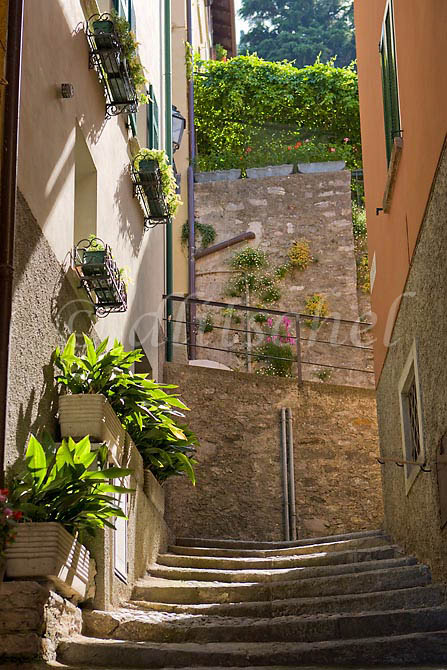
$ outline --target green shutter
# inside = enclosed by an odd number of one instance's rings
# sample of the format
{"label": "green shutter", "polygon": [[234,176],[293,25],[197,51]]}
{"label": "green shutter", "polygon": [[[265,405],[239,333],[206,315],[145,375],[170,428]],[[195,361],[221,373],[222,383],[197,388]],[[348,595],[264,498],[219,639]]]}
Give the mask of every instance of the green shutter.
{"label": "green shutter", "polygon": [[393,7],[391,1],[388,7],[383,26],[380,48],[382,71],[383,98],[387,161],[390,162],[395,137],[399,136],[401,131],[400,122],[399,101],[397,71]]}
{"label": "green shutter", "polygon": [[148,147],[152,149],[159,149],[159,111],[152,84],[151,86],[150,84],[148,93],[150,100],[147,106],[147,125],[148,143]]}

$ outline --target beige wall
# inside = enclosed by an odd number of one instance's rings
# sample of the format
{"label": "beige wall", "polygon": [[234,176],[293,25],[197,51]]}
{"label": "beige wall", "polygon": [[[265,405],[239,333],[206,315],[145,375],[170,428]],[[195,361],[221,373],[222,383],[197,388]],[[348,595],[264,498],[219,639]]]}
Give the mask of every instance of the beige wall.
{"label": "beige wall", "polygon": [[[133,330],[138,320],[141,341],[151,362],[154,373],[158,374],[157,328],[154,340],[149,336],[155,321],[154,316],[158,311],[164,284],[164,230],[162,225],[144,233],[142,212],[133,194],[129,171],[129,132],[125,126],[125,115],[104,121],[104,95],[96,73],[88,68],[88,51],[84,28],[85,18],[79,0],[46,0],[46,2],[26,2],[25,7],[22,103],[21,110],[21,135],[19,161],[19,187],[60,263],[67,266],[74,239],[75,148],[76,128],[83,135],[97,173],[97,235],[110,245],[119,267],[127,267],[133,281],[128,290],[129,308],[126,313],[112,315],[96,322],[96,330],[101,338],[108,335],[121,340],[127,345],[133,345]],[[140,56],[156,93],[160,109],[160,137],[163,138],[164,103],[163,98],[163,27],[162,0],[152,3],[136,0],[137,39],[140,43]],[[64,100],[58,95],[62,81],[74,84],[75,94],[73,99]],[[146,111],[144,106],[139,113],[145,117]]]}

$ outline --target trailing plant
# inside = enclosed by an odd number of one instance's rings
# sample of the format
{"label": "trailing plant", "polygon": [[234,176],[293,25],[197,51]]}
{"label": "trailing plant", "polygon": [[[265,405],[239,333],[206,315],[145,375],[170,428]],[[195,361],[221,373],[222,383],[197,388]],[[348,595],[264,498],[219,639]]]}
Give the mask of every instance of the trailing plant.
{"label": "trailing plant", "polygon": [[17,526],[22,517],[22,512],[16,508],[12,499],[11,500],[9,489],[0,489],[0,559],[4,558],[6,549],[15,541]]}
{"label": "trailing plant", "polygon": [[160,170],[163,193],[164,193],[168,207],[170,216],[174,217],[181,202],[180,197],[177,192],[177,185],[172,167],[169,163],[167,155],[164,150],[142,148],[134,158],[134,166],[138,172],[140,163],[143,159],[151,160],[155,160],[158,164]]}
{"label": "trailing plant", "polygon": [[357,261],[357,283],[362,292],[366,293],[370,293],[371,288],[370,281],[370,274],[368,256],[367,254],[363,254]]}
{"label": "trailing plant", "polygon": [[360,206],[356,202],[352,202],[352,210],[353,232],[355,239],[363,238],[367,235],[366,216],[366,212],[365,208]]}
{"label": "trailing plant", "polygon": [[132,31],[128,22],[125,18],[119,16],[115,10],[112,10],[112,17],[116,33],[119,38],[127,64],[130,77],[137,92],[140,103],[145,104],[149,101],[146,91],[147,80],[145,75],[145,71],[140,61],[138,53],[138,48],[139,44],[136,40],[134,32]]}
{"label": "trailing plant", "polygon": [[[194,225],[195,229],[199,234],[201,239],[201,248],[206,248],[210,246],[215,241],[216,237],[216,230],[212,224],[202,223],[196,221]],[[184,245],[188,244],[189,238],[189,223],[185,222],[182,227],[181,234],[181,241]]]}
{"label": "trailing plant", "polygon": [[[308,315],[320,317],[328,316],[329,312],[328,302],[322,294],[314,293],[306,298],[304,313]],[[305,325],[313,330],[317,330],[322,325],[322,321],[319,319],[314,319],[310,320],[306,320]]]}
{"label": "trailing plant", "polygon": [[[55,378],[63,391],[74,394],[79,393],[83,394],[100,393],[106,397],[123,425],[134,441],[139,450],[146,438],[142,435],[151,430],[158,430],[159,442],[165,444],[168,450],[170,440],[183,440],[187,443],[186,435],[178,424],[178,419],[184,418],[184,412],[189,410],[176,394],[167,393],[165,389],[174,390],[177,386],[160,384],[148,378],[147,374],[131,372],[131,366],[143,358],[142,350],[125,351],[123,345],[115,340],[114,345],[107,351],[108,337],[96,348],[90,338],[84,334],[85,353],[76,355],[76,336],[72,333],[63,351],[57,348],[53,355],[54,364],[59,371]],[[165,476],[150,467],[157,478]]]}
{"label": "trailing plant", "polygon": [[58,446],[48,438],[41,443],[31,434],[26,453],[26,462],[22,472],[15,476],[10,485],[10,499],[15,508],[21,511],[25,520],[38,522],[49,521],[61,523],[72,535],[78,533],[81,540],[85,534],[94,535],[96,530],[105,526],[113,528],[112,517],[127,518],[116,503],[113,493],[134,493],[132,489],[114,485],[113,480],[127,477],[132,471],[127,468],[107,467],[107,448],[105,444],[93,452],[88,436],[76,443],[70,437]]}
{"label": "trailing plant", "polygon": [[357,73],[354,65],[342,68],[336,67],[333,60],[325,64],[317,60],[313,65],[297,68],[290,62],[268,62],[253,54],[222,61],[215,60],[195,61],[200,75],[195,78],[195,120],[197,135],[198,156],[197,167],[208,170],[263,165],[285,162],[303,162],[343,157],[351,170],[361,166],[361,148]]}
{"label": "trailing plant", "polygon": [[278,280],[278,274],[269,272],[269,267],[268,258],[265,252],[255,248],[247,246],[234,254],[229,261],[229,265],[236,274],[228,282],[226,288],[226,293],[231,297],[247,297],[256,295],[263,304],[270,304],[278,301],[281,297],[281,293],[277,284]]}
{"label": "trailing plant", "polygon": [[205,317],[199,321],[198,325],[199,331],[205,334],[205,333],[209,333],[213,331],[214,327],[214,321],[213,316],[211,313],[207,313]]}
{"label": "trailing plant", "polygon": [[230,260],[230,267],[236,271],[240,271],[259,270],[267,266],[268,262],[266,253],[258,249],[248,246],[234,254]]}
{"label": "trailing plant", "polygon": [[302,271],[305,270],[312,261],[312,257],[309,244],[306,240],[296,240],[291,246],[288,251],[289,262],[292,267]]}

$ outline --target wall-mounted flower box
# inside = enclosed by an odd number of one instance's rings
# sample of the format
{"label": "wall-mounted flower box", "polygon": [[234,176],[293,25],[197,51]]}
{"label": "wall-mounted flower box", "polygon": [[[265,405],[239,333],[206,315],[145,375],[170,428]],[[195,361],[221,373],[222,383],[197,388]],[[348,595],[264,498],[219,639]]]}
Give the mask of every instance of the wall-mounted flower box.
{"label": "wall-mounted flower box", "polygon": [[134,194],[139,200],[144,213],[145,223],[146,227],[151,227],[157,224],[166,224],[171,222],[171,215],[169,205],[163,189],[162,176],[158,161],[154,159],[142,158],[137,156],[133,161],[131,173],[134,184]]}
{"label": "wall-mounted flower box", "polygon": [[19,523],[15,541],[6,551],[6,576],[10,579],[25,579],[44,580],[53,582],[57,590],[65,596],[79,600],[85,599],[89,582],[90,556],[86,548],[75,539],[61,524],[53,522]]}
{"label": "wall-mounted flower box", "polygon": [[126,56],[123,40],[118,30],[113,15],[105,14],[92,16],[87,23],[86,32],[89,45],[89,69],[95,69],[104,88],[106,100],[106,117],[122,114],[136,113],[138,106],[138,94],[132,78],[131,71]]}
{"label": "wall-mounted flower box", "polygon": [[115,261],[112,256],[110,247],[97,238],[84,239],[77,244],[74,250],[74,267],[80,279],[81,285],[86,291],[95,309],[95,313],[100,317],[106,316],[112,312],[123,312],[127,310],[127,293],[125,283]]}

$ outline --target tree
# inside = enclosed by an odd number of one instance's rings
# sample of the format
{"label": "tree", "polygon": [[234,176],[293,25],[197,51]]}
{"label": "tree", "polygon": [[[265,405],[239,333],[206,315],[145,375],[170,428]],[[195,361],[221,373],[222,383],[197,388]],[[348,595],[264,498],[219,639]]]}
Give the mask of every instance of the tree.
{"label": "tree", "polygon": [[246,33],[242,32],[239,49],[240,53],[256,53],[262,58],[272,61],[292,60],[297,68],[314,63],[320,53],[323,62],[336,56],[338,67],[349,65],[355,58],[355,46],[353,22],[353,0],[243,0],[239,15],[250,24],[250,30]]}

